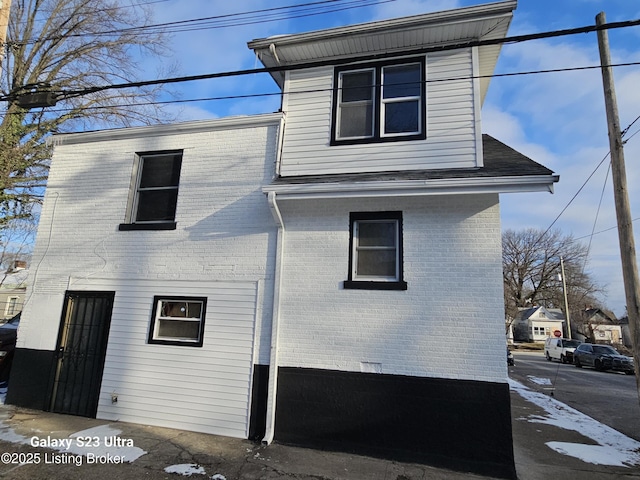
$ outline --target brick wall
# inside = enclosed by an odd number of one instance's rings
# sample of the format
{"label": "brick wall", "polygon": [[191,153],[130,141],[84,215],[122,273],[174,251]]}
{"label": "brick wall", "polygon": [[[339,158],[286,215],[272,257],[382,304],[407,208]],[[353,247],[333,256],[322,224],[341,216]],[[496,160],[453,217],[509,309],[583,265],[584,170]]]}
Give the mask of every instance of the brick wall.
{"label": "brick wall", "polygon": [[[261,189],[274,176],[279,122],[279,115],[248,117],[229,128],[228,120],[195,122],[192,130],[175,125],[113,131],[113,139],[105,132],[78,134],[68,139],[62,136],[55,149],[33,260],[32,280],[36,285],[28,292],[19,344],[22,348],[55,349],[64,291],[74,289],[74,279],[98,278],[167,280],[176,281],[259,281],[259,293],[257,339],[262,338],[256,360],[268,364],[273,270],[276,227]],[[118,225],[125,221],[136,152],[184,149],[176,217],[177,229],[173,231],[118,231]]]}
{"label": "brick wall", "polygon": [[[284,278],[282,295],[280,364],[285,366],[327,369],[505,382],[507,371],[503,355],[495,353],[506,350],[504,326],[499,210],[497,194],[481,195],[349,200],[282,200],[280,204],[286,227]],[[404,248],[404,278],[408,285],[407,291],[346,290],[341,287],[348,273],[349,211],[401,210],[403,214]]]}

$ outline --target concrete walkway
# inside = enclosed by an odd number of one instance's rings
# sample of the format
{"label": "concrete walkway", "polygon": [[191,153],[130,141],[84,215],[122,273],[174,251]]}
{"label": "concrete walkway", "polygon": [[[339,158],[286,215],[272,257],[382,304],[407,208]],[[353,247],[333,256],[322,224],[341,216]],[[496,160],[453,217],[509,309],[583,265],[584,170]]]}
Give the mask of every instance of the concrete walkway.
{"label": "concrete walkway", "polygon": [[[486,479],[490,477],[346,454],[289,447],[275,444],[265,448],[248,441],[183,431],[55,414],[0,405],[0,478],[33,480],[44,479],[178,479],[188,475],[192,478],[220,480],[253,480],[260,479],[345,480]],[[640,444],[637,452],[629,451],[635,444],[607,429],[591,428],[588,437],[571,428],[575,421],[589,423],[590,419],[582,420],[559,404],[546,402],[545,397],[536,397],[536,392],[512,385],[512,415],[516,468],[520,480],[578,478],[582,480],[611,479],[640,479]],[[628,461],[629,466],[605,464],[607,458],[599,458],[600,454]],[[96,437],[112,446],[96,448],[92,443]],[[571,418],[571,425],[562,425],[562,418]]]}

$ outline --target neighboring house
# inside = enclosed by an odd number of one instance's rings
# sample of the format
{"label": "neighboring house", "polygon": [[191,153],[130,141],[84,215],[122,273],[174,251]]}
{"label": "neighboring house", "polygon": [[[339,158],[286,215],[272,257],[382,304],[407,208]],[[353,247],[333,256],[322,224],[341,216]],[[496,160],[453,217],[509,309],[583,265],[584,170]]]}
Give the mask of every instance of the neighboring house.
{"label": "neighboring house", "polygon": [[550,336],[557,336],[556,332],[560,332],[562,336],[566,337],[567,333],[564,328],[565,318],[564,313],[559,309],[548,309],[544,307],[521,308],[512,325],[514,341],[519,342],[533,342],[542,343]]}
{"label": "neighboring house", "polygon": [[587,341],[591,341],[599,343],[618,344],[623,344],[623,327],[615,318],[612,314],[597,308],[589,308],[581,312],[581,324],[579,327],[579,334]]}
{"label": "neighboring house", "polygon": [[0,278],[2,282],[0,286],[0,324],[12,318],[16,315],[21,312],[23,306],[27,284],[27,278],[29,273],[24,262],[15,262],[12,268],[3,274]]}
{"label": "neighboring house", "polygon": [[[481,131],[480,111],[500,46],[466,46],[468,42],[505,37],[516,3],[510,1],[328,30],[256,40],[249,44],[283,90],[281,113],[57,136],[34,258],[38,268],[21,328],[8,403],[60,412],[233,436],[420,461],[504,477],[515,477],[505,346],[499,193],[551,190],[558,176]],[[72,341],[88,323],[97,356],[88,360]],[[86,359],[72,367],[66,356]]]}

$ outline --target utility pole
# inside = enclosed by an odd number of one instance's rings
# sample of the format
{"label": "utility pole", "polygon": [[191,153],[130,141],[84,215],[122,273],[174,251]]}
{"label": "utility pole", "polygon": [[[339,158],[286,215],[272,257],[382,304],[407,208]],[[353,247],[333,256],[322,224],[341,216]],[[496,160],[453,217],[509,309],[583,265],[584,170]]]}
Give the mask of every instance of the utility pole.
{"label": "utility pole", "polygon": [[568,303],[567,288],[566,284],[564,264],[563,257],[560,257],[561,267],[561,273],[563,286],[563,290],[565,307],[565,311],[567,323],[567,338],[572,339],[571,325],[570,320],[570,315]]}
{"label": "utility pole", "polygon": [[[640,296],[635,245],[626,178],[626,173],[622,140],[613,77],[609,47],[608,31],[600,28],[597,32],[601,64],[611,157],[612,175],[622,265],[627,311],[633,347],[637,389],[640,402]],[[596,26],[606,25],[606,17],[604,12],[600,12],[596,17]]]}

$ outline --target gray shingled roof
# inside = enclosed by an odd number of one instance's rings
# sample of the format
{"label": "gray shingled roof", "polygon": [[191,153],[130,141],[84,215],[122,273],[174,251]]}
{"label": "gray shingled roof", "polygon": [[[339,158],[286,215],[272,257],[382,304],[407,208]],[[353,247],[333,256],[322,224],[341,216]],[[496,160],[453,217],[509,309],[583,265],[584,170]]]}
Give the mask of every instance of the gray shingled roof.
{"label": "gray shingled roof", "polygon": [[487,134],[483,134],[484,167],[401,171],[369,173],[317,175],[279,177],[273,181],[272,185],[285,185],[335,183],[366,182],[371,181],[424,180],[513,177],[532,176],[552,176],[554,172]]}

